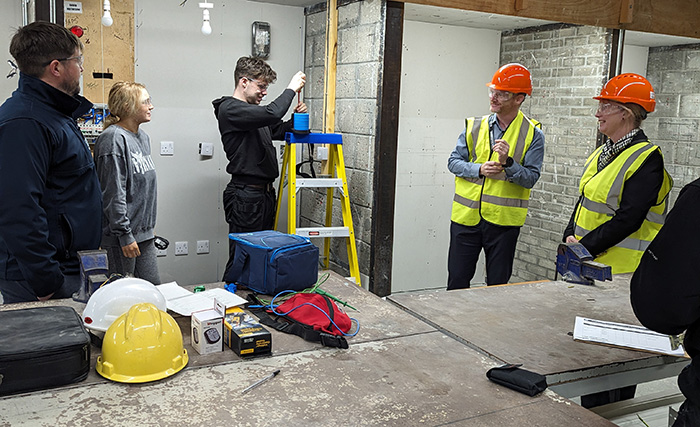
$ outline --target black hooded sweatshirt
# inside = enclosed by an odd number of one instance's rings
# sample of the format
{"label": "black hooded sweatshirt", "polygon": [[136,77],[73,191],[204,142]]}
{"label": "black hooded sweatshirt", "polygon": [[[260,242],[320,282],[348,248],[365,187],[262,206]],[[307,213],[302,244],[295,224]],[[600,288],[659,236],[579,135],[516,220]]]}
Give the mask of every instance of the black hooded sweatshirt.
{"label": "black hooded sweatshirt", "polygon": [[686,330],[684,345],[686,352],[692,357],[692,361],[679,376],[678,385],[685,396],[695,407],[700,407],[700,278],[697,273],[700,262],[700,215],[700,178],[686,185],[681,191],[663,226],[642,256],[640,263],[631,280],[631,303],[638,320],[648,328],[664,334],[678,334]]}
{"label": "black hooded sweatshirt", "polygon": [[271,103],[264,106],[253,104],[228,96],[222,97],[213,101],[214,111],[218,121],[223,147],[229,162],[226,169],[231,176],[234,183],[263,185],[273,182],[279,175],[278,163],[275,148],[271,140],[283,140],[285,133],[292,130],[292,120],[285,122],[281,121],[294,99],[295,91],[286,88],[281,95]]}

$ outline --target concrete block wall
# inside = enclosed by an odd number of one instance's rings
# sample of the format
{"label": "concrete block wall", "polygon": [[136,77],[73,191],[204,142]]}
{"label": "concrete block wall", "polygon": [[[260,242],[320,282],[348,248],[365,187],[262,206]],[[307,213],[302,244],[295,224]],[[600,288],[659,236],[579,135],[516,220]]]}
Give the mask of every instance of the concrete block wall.
{"label": "concrete block wall", "polygon": [[671,203],[675,202],[679,192],[684,185],[700,177],[700,44],[691,45],[650,48],[647,66],[647,77],[655,90],[657,103],[655,111],[641,124],[650,140],[661,147],[666,168],[675,181],[671,196]]}
{"label": "concrete block wall", "polygon": [[525,114],[541,122],[545,137],[545,153],[541,176],[531,193],[528,216],[519,238],[511,282],[554,279],[556,250],[578,197],[578,184],[585,160],[596,146],[597,122],[592,112],[597,102],[591,98],[599,93],[608,70],[608,48],[611,35],[607,29],[559,24],[504,32],[501,41],[501,63],[518,62],[526,66],[532,73],[533,93],[525,102],[522,109]]}
{"label": "concrete block wall", "polygon": [[[350,1],[338,1],[338,30],[335,132],[343,134],[343,147],[362,283],[367,284],[370,261],[372,192],[374,176],[374,153],[377,119],[379,111],[378,103],[385,22],[385,2],[378,0]],[[304,91],[304,98],[310,110],[310,126],[313,131],[320,132],[323,128],[324,67],[326,53],[325,38],[327,15],[324,4],[306,10],[306,44],[305,71],[307,75],[307,85]],[[301,192],[300,221],[303,227],[311,224],[322,225],[325,217],[325,193],[306,189]],[[345,239],[331,239],[331,263],[333,268],[345,274],[349,273]],[[333,225],[342,225],[340,202],[336,195],[333,210]]]}

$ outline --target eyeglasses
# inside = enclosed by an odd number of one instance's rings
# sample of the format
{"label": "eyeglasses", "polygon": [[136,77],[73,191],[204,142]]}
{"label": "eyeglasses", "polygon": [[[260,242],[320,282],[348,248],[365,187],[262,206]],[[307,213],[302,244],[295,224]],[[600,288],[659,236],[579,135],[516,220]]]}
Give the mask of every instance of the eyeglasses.
{"label": "eyeglasses", "polygon": [[83,55],[80,55],[76,56],[67,58],[57,59],[58,61],[63,62],[61,61],[77,60],[78,65],[82,67],[83,63],[84,63],[84,59]]}
{"label": "eyeglasses", "polygon": [[597,107],[594,107],[594,115],[598,114],[603,115],[613,114],[618,111],[627,111],[632,112],[628,108],[622,105],[614,103],[605,103],[601,102]]}
{"label": "eyeglasses", "polygon": [[260,91],[265,91],[268,89],[269,85],[267,84],[261,84],[258,80],[252,79],[248,77],[244,77],[248,80],[255,83],[258,87]]}
{"label": "eyeglasses", "polygon": [[145,106],[153,106],[152,101],[152,99],[150,97],[145,100],[144,100],[140,103]]}
{"label": "eyeglasses", "polygon": [[504,102],[510,100],[515,95],[511,92],[504,91],[498,90],[496,90],[492,88],[489,88],[488,91],[489,94],[489,98],[493,98],[500,102]]}
{"label": "eyeglasses", "polygon": [[[84,58],[82,54],[77,56],[71,57],[66,58],[54,59],[60,62],[73,60],[77,60],[78,66],[82,67],[84,62]],[[51,60],[47,62],[44,66],[48,66],[52,62],[55,60]]]}

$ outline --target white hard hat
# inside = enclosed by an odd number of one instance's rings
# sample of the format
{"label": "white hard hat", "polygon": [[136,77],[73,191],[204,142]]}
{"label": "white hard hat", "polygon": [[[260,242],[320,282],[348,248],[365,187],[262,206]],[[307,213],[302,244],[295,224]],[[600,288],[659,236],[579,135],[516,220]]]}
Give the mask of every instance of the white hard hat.
{"label": "white hard hat", "polygon": [[101,287],[94,292],[88,301],[82,316],[85,327],[91,330],[105,332],[116,319],[128,311],[134,305],[140,303],[153,303],[159,310],[167,311],[167,304],[165,298],[155,285],[143,279],[127,277],[115,281]]}

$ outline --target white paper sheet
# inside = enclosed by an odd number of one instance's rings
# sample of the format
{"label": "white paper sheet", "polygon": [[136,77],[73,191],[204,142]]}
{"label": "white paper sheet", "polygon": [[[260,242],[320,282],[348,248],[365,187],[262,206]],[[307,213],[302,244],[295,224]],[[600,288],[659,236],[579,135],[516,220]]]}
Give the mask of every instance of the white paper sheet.
{"label": "white paper sheet", "polygon": [[163,295],[167,300],[178,298],[183,296],[187,296],[192,294],[192,292],[178,285],[176,281],[171,282],[159,285],[156,285],[156,287]]}
{"label": "white paper sheet", "polygon": [[686,355],[682,345],[674,351],[671,346],[671,342],[668,335],[655,332],[641,326],[591,319],[577,316],[574,329],[574,340],[587,341],[634,349],[682,357]]}
{"label": "white paper sheet", "polygon": [[197,293],[194,293],[180,286],[175,281],[156,286],[166,298],[168,309],[183,316],[190,316],[192,312],[214,308],[214,298],[227,307],[227,308],[245,304],[246,300],[222,288],[216,288]]}

